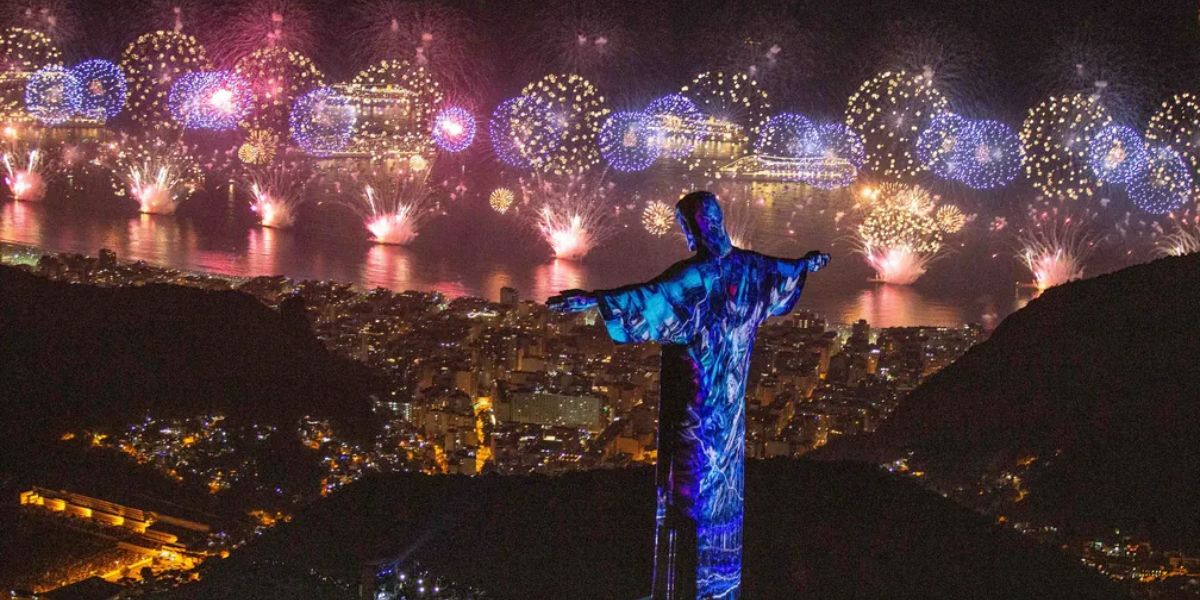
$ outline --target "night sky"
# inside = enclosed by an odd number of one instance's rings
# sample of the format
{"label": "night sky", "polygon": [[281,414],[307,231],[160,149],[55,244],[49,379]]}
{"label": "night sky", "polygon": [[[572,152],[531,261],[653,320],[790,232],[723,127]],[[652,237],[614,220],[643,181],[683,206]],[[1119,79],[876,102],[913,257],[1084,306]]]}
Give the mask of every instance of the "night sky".
{"label": "night sky", "polygon": [[1165,95],[1190,89],[1200,73],[1200,34],[1196,2],[1177,0],[1133,2],[1014,0],[995,2],[873,0],[728,2],[711,1],[626,2],[611,0],[569,2],[515,1],[380,2],[324,0],[246,4],[242,2],[79,0],[35,3],[17,0],[1,15],[6,25],[38,18],[26,6],[58,6],[57,32],[69,60],[98,56],[116,59],[122,47],[143,31],[173,26],[173,7],[179,6],[185,31],[197,35],[216,57],[261,44],[265,34],[242,24],[254,20],[252,13],[276,7],[285,19],[285,34],[296,33],[288,45],[302,48],[332,80],[346,79],[378,58],[411,58],[421,34],[433,33],[429,60],[453,73],[447,86],[482,106],[490,106],[550,71],[576,71],[596,82],[616,105],[639,106],[708,68],[758,68],[757,79],[771,92],[774,108],[830,117],[841,114],[847,97],[870,75],[886,68],[934,66],[940,86],[960,111],[1018,122],[1026,109],[1049,94],[1091,88],[1096,79],[1107,81],[1128,118],[1143,122]]}

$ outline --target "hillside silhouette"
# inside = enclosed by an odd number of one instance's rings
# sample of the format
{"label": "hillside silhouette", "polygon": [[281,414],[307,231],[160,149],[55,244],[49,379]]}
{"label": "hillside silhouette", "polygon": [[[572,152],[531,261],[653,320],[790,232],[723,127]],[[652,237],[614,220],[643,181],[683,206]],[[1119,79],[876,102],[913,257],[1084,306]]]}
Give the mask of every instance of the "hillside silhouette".
{"label": "hillside silhouette", "polygon": [[1051,289],[1002,322],[990,338],[916,389],[874,435],[841,440],[814,454],[818,457],[886,462],[912,453],[910,461],[945,488],[968,486],[1004,471],[1021,472],[1023,495],[998,504],[1013,517],[1051,523],[1087,534],[1119,528],[1170,547],[1196,550],[1200,532],[1200,359],[1200,255],[1164,259]]}
{"label": "hillside silhouette", "polygon": [[6,433],[1,444],[15,449],[7,455],[15,459],[73,429],[101,430],[123,426],[148,414],[161,418],[223,413],[233,422],[271,424],[293,428],[303,414],[328,418],[349,433],[366,430],[371,427],[369,398],[378,381],[368,368],[328,352],[303,320],[286,318],[247,294],[229,291],[211,291],[172,285],[109,288],[50,281],[17,268],[0,266],[0,417]]}
{"label": "hillside silhouette", "polygon": [[[207,564],[198,583],[176,590],[169,598],[282,598],[284,594],[305,594],[296,584],[303,574],[320,574],[357,582],[362,565],[372,560],[401,557],[414,560],[438,575],[483,589],[496,598],[635,599],[647,593],[652,563],[654,496],[652,471],[643,468],[569,473],[558,477],[435,477],[407,474],[372,477],[349,486],[222,560]],[[1122,598],[1109,582],[1053,549],[1039,545],[914,484],[867,464],[776,461],[748,463],[746,499],[744,586],[746,598],[919,598],[972,599]],[[279,593],[269,578],[280,578]]]}

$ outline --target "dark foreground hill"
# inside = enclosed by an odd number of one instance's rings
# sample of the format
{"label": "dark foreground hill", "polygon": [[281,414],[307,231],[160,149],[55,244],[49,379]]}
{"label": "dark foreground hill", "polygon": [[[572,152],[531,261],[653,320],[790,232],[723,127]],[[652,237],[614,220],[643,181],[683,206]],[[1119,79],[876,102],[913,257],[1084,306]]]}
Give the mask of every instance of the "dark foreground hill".
{"label": "dark foreground hill", "polygon": [[[199,582],[176,591],[171,598],[355,597],[348,591],[336,596],[312,573],[354,581],[364,562],[401,556],[420,562],[436,574],[484,589],[499,599],[577,599],[632,600],[645,594],[651,574],[654,493],[649,469],[573,473],[559,477],[430,477],[406,473],[356,482],[223,560],[206,567]],[[1052,549],[1040,546],[910,482],[864,464],[779,461],[748,464],[744,584],[746,598],[908,598],[1002,600],[1062,598],[1085,599],[1121,597],[1106,580]]]}
{"label": "dark foreground hill", "polygon": [[1200,543],[1200,270],[1200,254],[1166,259],[1054,288],[1005,320],[990,338],[914,391],[874,436],[845,440],[815,454],[836,459],[893,460],[911,449],[914,462],[949,485],[971,486],[1005,471],[1021,473],[1021,490],[1001,509],[1019,517],[1048,522],[1086,533],[1118,528],[1144,535],[1161,546],[1197,550]]}
{"label": "dark foreground hill", "polygon": [[0,267],[0,412],[4,444],[18,449],[39,444],[71,429],[102,430],[127,424],[150,412],[157,417],[189,417],[217,412],[239,421],[292,426],[304,414],[328,417],[349,429],[368,427],[370,415],[369,396],[374,390],[374,377],[368,369],[327,351],[302,319],[288,319],[245,294],[166,285],[107,288],[50,281],[12,267]]}

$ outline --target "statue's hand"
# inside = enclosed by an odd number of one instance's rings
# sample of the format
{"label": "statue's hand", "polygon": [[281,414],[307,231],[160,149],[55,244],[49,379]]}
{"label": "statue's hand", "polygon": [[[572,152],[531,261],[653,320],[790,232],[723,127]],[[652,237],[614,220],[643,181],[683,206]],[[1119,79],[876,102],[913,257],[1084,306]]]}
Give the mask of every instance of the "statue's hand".
{"label": "statue's hand", "polygon": [[809,272],[816,272],[827,266],[831,259],[829,254],[818,251],[811,251],[804,256],[804,258],[807,262],[807,268]]}
{"label": "statue's hand", "polygon": [[553,312],[562,314],[586,311],[597,306],[598,302],[594,295],[584,290],[573,289],[561,292],[560,294],[552,297],[547,300],[547,307]]}

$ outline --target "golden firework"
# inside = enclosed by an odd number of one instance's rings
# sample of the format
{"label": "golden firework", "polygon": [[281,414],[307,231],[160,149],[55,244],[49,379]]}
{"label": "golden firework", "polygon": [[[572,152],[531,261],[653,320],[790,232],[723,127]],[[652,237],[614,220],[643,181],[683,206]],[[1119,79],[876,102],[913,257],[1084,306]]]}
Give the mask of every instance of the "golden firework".
{"label": "golden firework", "polygon": [[524,142],[519,150],[536,170],[545,174],[568,175],[582,172],[596,165],[601,160],[596,141],[599,130],[609,110],[605,107],[605,99],[587,79],[575,74],[551,74],[524,87],[513,116],[513,130],[519,132]]}
{"label": "golden firework", "polygon": [[902,71],[880,73],[867,81],[849,99],[845,115],[846,125],[856,131],[864,141],[866,153],[864,168],[880,176],[895,178],[911,178],[926,168],[915,154],[916,140],[933,118],[947,109],[947,101],[933,85],[932,79],[923,74],[914,74]]}
{"label": "golden firework", "polygon": [[965,227],[967,220],[966,214],[956,206],[952,205],[943,205],[937,209],[934,214],[934,218],[938,226],[942,232],[949,234],[957,233]]}
{"label": "golden firework", "polygon": [[500,214],[505,214],[514,202],[514,193],[510,189],[501,187],[493,190],[489,196],[489,206]]}
{"label": "golden firework", "polygon": [[7,120],[23,115],[25,82],[29,75],[43,67],[53,65],[62,65],[62,53],[48,36],[39,31],[17,27],[11,27],[0,33],[0,116]]}
{"label": "golden firework", "polygon": [[176,31],[161,30],[142,35],[124,49],[119,66],[126,77],[128,90],[128,104],[133,118],[140,123],[167,124],[171,123],[168,112],[166,99],[174,79],[183,73],[208,69],[209,63],[204,47],[193,37]]}
{"label": "golden firework", "polygon": [[323,84],[324,76],[316,67],[309,58],[298,52],[277,46],[261,48],[238,60],[234,70],[250,83],[253,95],[254,105],[243,126],[266,129],[279,133],[286,132],[290,110],[296,98]]}
{"label": "golden firework", "polygon": [[1181,93],[1164,102],[1161,107],[1150,119],[1146,132],[1146,140],[1164,145],[1184,157],[1193,173],[1200,169],[1200,98],[1190,93]]}
{"label": "golden firework", "polygon": [[1051,97],[1030,110],[1023,124],[1020,138],[1026,157],[1024,164],[1026,174],[1036,189],[1049,196],[1073,199],[1092,197],[1097,183],[1088,160],[1089,145],[1096,134],[1111,122],[1111,117],[1097,97],[1079,94],[1069,96]]}
{"label": "golden firework", "polygon": [[642,223],[647,232],[655,236],[663,236],[671,231],[675,223],[675,212],[673,207],[666,203],[658,201],[652,201],[646,205],[641,217]]}
{"label": "golden firework", "polygon": [[243,163],[253,165],[265,165],[270,163],[276,158],[278,139],[270,130],[260,129],[255,129],[250,131],[245,141],[238,149],[237,156]]}

